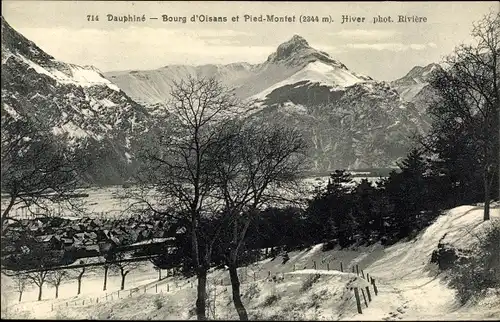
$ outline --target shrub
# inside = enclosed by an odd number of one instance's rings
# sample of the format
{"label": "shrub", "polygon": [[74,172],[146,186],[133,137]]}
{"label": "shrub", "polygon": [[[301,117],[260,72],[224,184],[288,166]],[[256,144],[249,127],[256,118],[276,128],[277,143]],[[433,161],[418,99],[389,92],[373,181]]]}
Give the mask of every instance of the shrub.
{"label": "shrub", "polygon": [[309,290],[312,286],[312,285],[318,281],[321,276],[320,274],[314,274],[309,276],[308,276],[301,287],[301,291],[303,292]]}
{"label": "shrub", "polygon": [[164,303],[163,302],[162,298],[159,296],[158,296],[154,298],[154,304],[155,306],[158,310],[162,308]]}
{"label": "shrub", "polygon": [[492,226],[487,230],[483,237],[475,236],[480,241],[476,250],[470,252],[468,256],[459,258],[456,263],[450,269],[450,286],[456,290],[459,301],[463,304],[470,300],[475,300],[485,295],[486,291],[490,288],[500,287],[500,222],[492,222]]}
{"label": "shrub", "polygon": [[261,291],[257,284],[256,283],[252,283],[249,287],[244,294],[244,297],[248,299],[252,299],[256,297],[260,292]]}
{"label": "shrub", "polygon": [[275,303],[279,300],[279,296],[278,296],[274,294],[272,295],[267,296],[263,303],[263,306],[269,306]]}

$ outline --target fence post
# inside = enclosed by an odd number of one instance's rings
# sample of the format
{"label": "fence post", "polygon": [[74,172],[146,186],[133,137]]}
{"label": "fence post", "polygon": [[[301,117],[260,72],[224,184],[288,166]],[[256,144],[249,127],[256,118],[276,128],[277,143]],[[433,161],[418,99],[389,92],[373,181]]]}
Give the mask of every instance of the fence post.
{"label": "fence post", "polygon": [[359,277],[359,268],[357,263],[356,266],[356,273]]}
{"label": "fence post", "polygon": [[156,284],[155,287],[155,292],[158,293],[158,284]]}
{"label": "fence post", "polygon": [[329,272],[329,263],[327,263],[327,269]]}
{"label": "fence post", "polygon": [[272,272],[268,271],[268,277],[270,277],[271,273]]}
{"label": "fence post", "polygon": [[145,286],[144,291],[145,294],[147,290],[147,289]]}
{"label": "fence post", "polygon": [[297,270],[296,269],[296,265],[294,263],[293,267],[293,271]]}
{"label": "fence post", "polygon": [[169,284],[167,284],[167,292],[169,292]]}
{"label": "fence post", "polygon": [[366,306],[367,308],[368,306],[368,305],[365,294],[363,288],[361,288],[361,291],[363,296],[364,302]]}
{"label": "fence post", "polygon": [[365,275],[363,270],[361,270],[362,276],[364,279],[365,277]]}
{"label": "fence post", "polygon": [[372,283],[374,290],[375,295],[378,295],[378,290],[376,284],[376,280],[372,278]]}
{"label": "fence post", "polygon": [[82,300],[82,307],[85,303],[85,300]]}
{"label": "fence post", "polygon": [[340,262],[340,271],[343,272],[343,264],[344,263]]}
{"label": "fence post", "polygon": [[96,298],[96,303],[99,303],[99,297]]}
{"label": "fence post", "polygon": [[369,283],[370,281],[370,277],[368,272],[366,275],[366,278]]}
{"label": "fence post", "polygon": [[132,296],[132,289],[130,289],[129,292],[129,296]]}
{"label": "fence post", "polygon": [[314,268],[316,271],[316,261],[313,261]]}
{"label": "fence post", "polygon": [[67,308],[69,304],[68,303],[67,301],[66,304]]}
{"label": "fence post", "polygon": [[352,266],[352,273],[355,273],[355,268],[356,267]]}
{"label": "fence post", "polygon": [[365,287],[366,290],[369,302],[373,301],[372,300],[371,298],[371,294],[368,286]]}
{"label": "fence post", "polygon": [[255,272],[253,272],[253,277],[255,283],[256,280],[256,276]]}
{"label": "fence post", "polygon": [[357,308],[358,313],[362,314],[361,303],[360,304],[359,292],[357,287],[355,287],[354,290],[356,302]]}

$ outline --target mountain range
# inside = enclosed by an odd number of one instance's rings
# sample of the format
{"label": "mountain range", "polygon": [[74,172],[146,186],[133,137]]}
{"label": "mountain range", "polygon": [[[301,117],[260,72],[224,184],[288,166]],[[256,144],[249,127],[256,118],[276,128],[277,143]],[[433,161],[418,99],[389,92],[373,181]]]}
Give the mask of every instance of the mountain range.
{"label": "mountain range", "polygon": [[251,108],[241,112],[248,118],[263,118],[269,122],[283,122],[301,129],[310,145],[311,171],[322,172],[340,168],[350,169],[392,167],[405,155],[412,143],[412,136],[426,132],[429,124],[426,108],[431,91],[428,85],[428,80],[433,71],[441,67],[436,64],[414,68],[403,78],[390,82],[378,81],[355,72],[325,52],[312,48],[305,39],[297,35],[283,43],[260,64],[251,64],[243,62],[223,65],[170,65],[154,70],[134,70],[103,73],[91,66],[81,66],[58,61],[11,27],[2,16],[2,122],[8,119],[24,118],[51,125],[53,136],[63,135],[71,137],[70,142],[85,142],[90,148],[89,152],[100,157],[99,167],[93,170],[91,177],[98,182],[113,182],[126,179],[134,162],[134,156],[139,136],[151,127],[159,107],[168,106],[169,94],[172,84],[188,75],[210,77],[216,77]]}

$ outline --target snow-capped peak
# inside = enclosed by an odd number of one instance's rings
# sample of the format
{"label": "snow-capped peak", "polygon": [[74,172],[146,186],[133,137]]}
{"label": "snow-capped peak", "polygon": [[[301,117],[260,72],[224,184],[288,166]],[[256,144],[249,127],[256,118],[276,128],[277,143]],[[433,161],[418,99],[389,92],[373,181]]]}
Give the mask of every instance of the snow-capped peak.
{"label": "snow-capped peak", "polygon": [[291,76],[284,80],[275,84],[264,91],[252,97],[252,99],[263,99],[274,90],[287,85],[295,84],[301,82],[314,83],[330,87],[333,89],[341,89],[367,80],[349,71],[349,70],[328,64],[321,61],[311,61],[303,68]]}
{"label": "snow-capped peak", "polygon": [[282,64],[294,67],[302,67],[311,62],[319,61],[342,68],[347,69],[345,65],[330,57],[328,53],[314,49],[309,44],[304,38],[298,35],[294,35],[291,39],[279,45],[276,51],[269,56],[266,62],[268,64]]}
{"label": "snow-capped peak", "polygon": [[442,67],[438,64],[432,63],[424,67],[420,66],[414,67],[403,77],[394,81],[395,84],[400,85],[405,85],[422,84],[428,82],[432,74],[436,71],[442,70]]}

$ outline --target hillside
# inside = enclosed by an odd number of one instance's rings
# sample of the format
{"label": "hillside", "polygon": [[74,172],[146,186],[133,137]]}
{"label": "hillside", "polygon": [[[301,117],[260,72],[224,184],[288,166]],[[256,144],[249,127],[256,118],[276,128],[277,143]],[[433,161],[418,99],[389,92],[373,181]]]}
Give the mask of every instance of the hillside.
{"label": "hillside", "polygon": [[120,181],[124,177],[134,151],[137,137],[147,128],[146,123],[149,116],[148,111],[134,101],[117,86],[104,77],[95,67],[69,64],[57,60],[13,29],[2,17],[2,96],[1,113],[3,126],[21,120],[38,128],[42,127],[56,137],[68,139],[70,145],[84,147],[88,153],[97,157],[96,167],[88,171],[93,181],[104,183]]}
{"label": "hillside", "polygon": [[[305,250],[289,252],[290,261],[282,265],[281,257],[267,259],[240,269],[243,299],[252,319],[260,319],[382,320],[406,320],[493,319],[500,314],[500,289],[487,290],[485,298],[462,305],[457,302],[454,291],[447,285],[446,274],[439,271],[435,264],[431,263],[432,255],[444,237],[447,244],[453,247],[475,251],[476,243],[471,234],[480,235],[494,225],[500,225],[500,208],[497,203],[492,210],[492,219],[488,222],[482,222],[482,206],[461,206],[450,210],[438,217],[436,221],[412,240],[404,241],[385,248],[377,244],[370,247],[356,247],[348,249],[323,251],[321,244]],[[123,292],[122,298],[95,303],[95,296],[104,296],[104,292],[90,290],[76,298],[70,296],[68,290],[66,299],[37,302],[23,302],[9,307],[10,314],[35,318],[57,317],[61,318],[138,319],[194,319],[192,308],[195,296],[195,288],[191,288],[190,280],[182,280],[177,277],[169,277],[159,282],[154,282],[157,273],[147,264],[140,273],[141,279],[132,278],[130,287],[148,284],[147,293],[138,292],[129,297],[128,289]],[[212,270],[209,276],[211,303],[216,289],[215,317],[221,319],[237,319],[230,297],[231,289],[228,285],[228,272],[221,270]],[[378,295],[373,295],[368,307],[363,306],[363,313],[358,315],[352,292],[348,288],[352,286],[365,286],[366,280],[351,271],[356,264],[377,281]],[[83,283],[98,285],[100,277],[96,275]],[[65,302],[70,298],[79,300],[72,303],[71,310],[65,309]],[[284,280],[276,283],[268,280],[268,273]],[[51,310],[52,303],[59,303],[60,309]],[[340,262],[343,262],[344,272],[339,272]],[[94,298],[94,303],[90,304],[90,298]]]}

